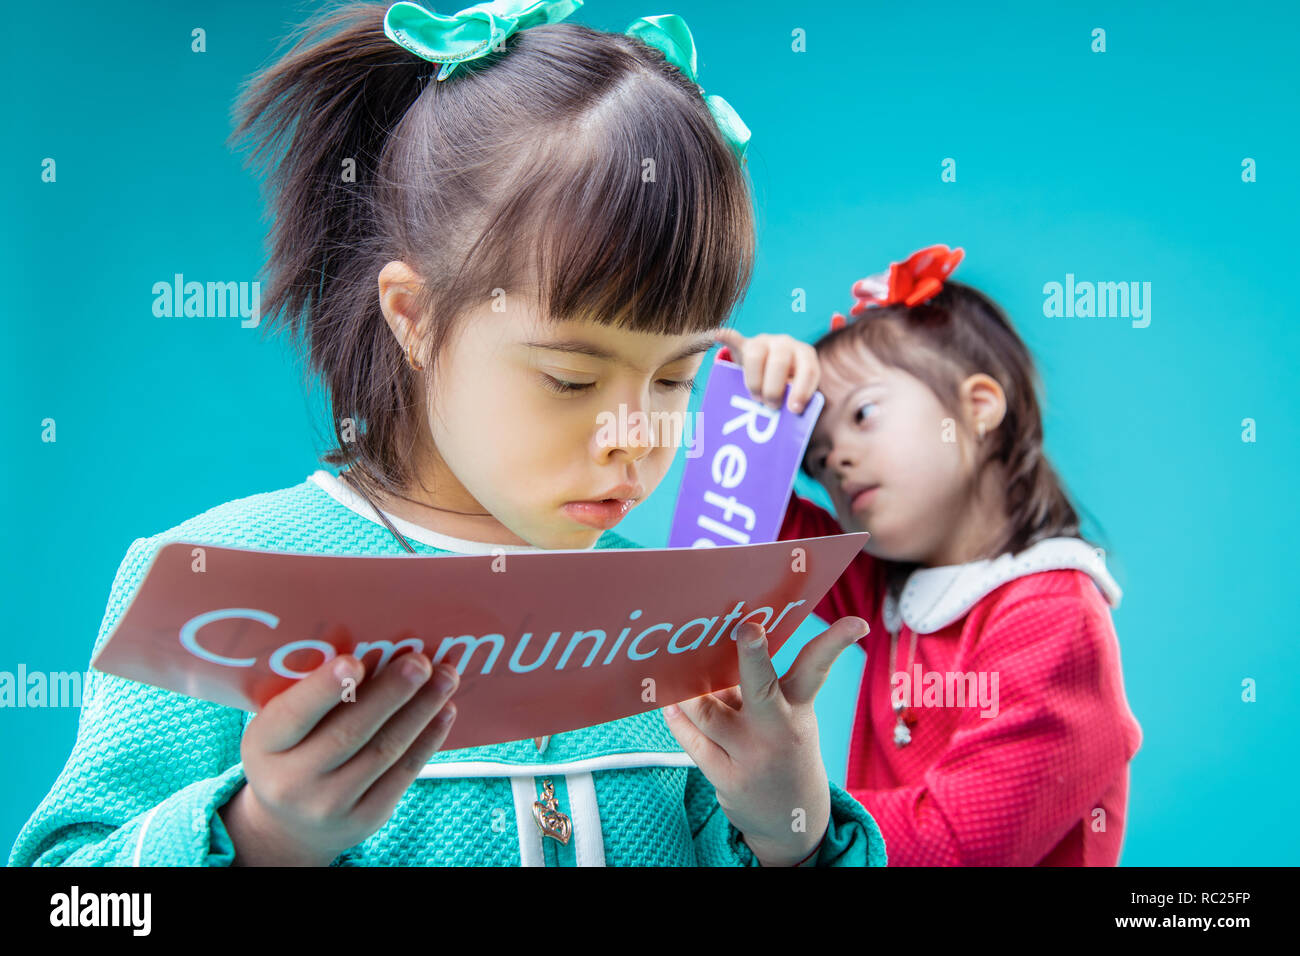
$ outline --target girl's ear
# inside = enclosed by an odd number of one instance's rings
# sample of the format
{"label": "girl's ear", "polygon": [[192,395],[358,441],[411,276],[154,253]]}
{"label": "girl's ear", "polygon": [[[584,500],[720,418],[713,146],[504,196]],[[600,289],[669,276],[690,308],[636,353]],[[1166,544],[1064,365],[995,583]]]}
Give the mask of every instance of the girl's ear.
{"label": "girl's ear", "polygon": [[421,284],[419,276],[404,262],[395,260],[386,264],[381,270],[378,277],[378,288],[381,308],[386,321],[403,350],[409,345],[414,348],[418,340],[418,325],[415,312],[415,297]]}
{"label": "girl's ear", "polygon": [[977,373],[964,380],[959,388],[959,397],[968,428],[981,438],[995,430],[1005,417],[1006,411],[1006,399],[1002,388],[995,379],[984,373]]}

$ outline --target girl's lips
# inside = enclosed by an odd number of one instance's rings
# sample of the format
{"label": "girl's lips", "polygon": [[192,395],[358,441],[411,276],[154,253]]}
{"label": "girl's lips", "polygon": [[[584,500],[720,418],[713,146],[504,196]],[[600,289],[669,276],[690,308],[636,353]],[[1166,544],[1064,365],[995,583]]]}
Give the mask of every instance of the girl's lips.
{"label": "girl's lips", "polygon": [[850,511],[855,512],[870,503],[874,498],[879,485],[867,488],[855,495],[850,503]]}
{"label": "girl's lips", "polygon": [[575,501],[564,504],[561,509],[572,519],[590,527],[607,530],[617,525],[635,504],[637,499],[606,499],[599,501]]}

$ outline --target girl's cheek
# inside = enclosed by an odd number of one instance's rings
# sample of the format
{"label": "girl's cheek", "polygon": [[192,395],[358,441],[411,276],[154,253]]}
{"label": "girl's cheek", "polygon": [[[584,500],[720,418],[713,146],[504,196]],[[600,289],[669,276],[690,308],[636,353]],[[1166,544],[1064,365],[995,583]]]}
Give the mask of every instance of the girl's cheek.
{"label": "girl's cheek", "polygon": [[658,483],[670,468],[675,456],[676,448],[670,445],[655,448],[648,457],[651,464],[651,474],[647,474],[645,478],[647,495],[654,485]]}

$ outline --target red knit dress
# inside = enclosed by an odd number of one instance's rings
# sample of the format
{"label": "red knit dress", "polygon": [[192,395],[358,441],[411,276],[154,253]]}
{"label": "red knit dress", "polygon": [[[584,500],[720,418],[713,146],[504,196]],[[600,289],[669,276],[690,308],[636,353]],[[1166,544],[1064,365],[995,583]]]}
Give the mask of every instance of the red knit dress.
{"label": "red knit dress", "polygon": [[[885,837],[889,865],[1116,865],[1120,856],[1128,791],[1128,763],[1141,743],[1141,730],[1125,698],[1118,643],[1107,603],[1117,604],[1120,593],[1093,549],[1078,539],[1051,538],[1017,554],[961,566],[913,571],[897,601],[886,595],[885,564],[861,552],[814,612],[828,622],[850,615],[867,619],[872,631],[858,643],[868,653],[854,717],[845,788],[873,815]],[[896,666],[917,688],[909,743],[896,745],[890,674],[891,636],[887,622],[897,629]],[[783,540],[843,532],[833,516],[808,500],[792,495],[780,536]],[[996,689],[996,708],[934,690],[942,684],[956,690],[951,674],[983,675],[986,690]],[[914,633],[916,637],[913,665],[906,667]]]}

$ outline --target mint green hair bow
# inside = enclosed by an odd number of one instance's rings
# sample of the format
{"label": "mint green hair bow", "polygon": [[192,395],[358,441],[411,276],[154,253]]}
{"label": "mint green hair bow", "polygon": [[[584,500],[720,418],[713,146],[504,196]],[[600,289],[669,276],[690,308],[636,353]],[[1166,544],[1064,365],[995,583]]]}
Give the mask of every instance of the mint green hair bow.
{"label": "mint green hair bow", "polygon": [[[698,86],[697,71],[697,52],[691,32],[682,17],[675,14],[668,14],[637,18],[624,32],[661,51],[667,60]],[[717,124],[738,158],[743,161],[751,133],[732,106],[723,98],[715,94],[705,95],[701,86],[700,91]]]}
{"label": "mint green hair bow", "polygon": [[402,1],[392,4],[385,15],[384,32],[387,37],[423,59],[442,65],[435,79],[445,81],[460,64],[500,49],[504,40],[517,31],[540,24],[559,22],[582,6],[582,0],[494,0],[470,6],[450,16],[436,14],[415,3]]}
{"label": "mint green hair bow", "polygon": [[[445,81],[459,65],[500,49],[504,40],[515,32],[539,24],[560,22],[584,4],[582,0],[491,0],[468,7],[450,16],[438,15],[413,2],[401,1],[388,8],[384,21],[385,36],[426,61],[442,64],[435,79]],[[690,30],[681,16],[670,14],[637,18],[624,32],[663,52],[666,59],[698,86],[696,49]],[[727,101],[716,94],[704,95],[703,87],[698,88],[726,140],[742,162],[752,133]]]}

